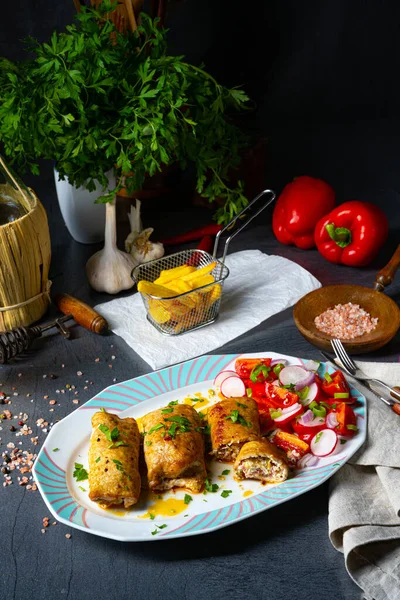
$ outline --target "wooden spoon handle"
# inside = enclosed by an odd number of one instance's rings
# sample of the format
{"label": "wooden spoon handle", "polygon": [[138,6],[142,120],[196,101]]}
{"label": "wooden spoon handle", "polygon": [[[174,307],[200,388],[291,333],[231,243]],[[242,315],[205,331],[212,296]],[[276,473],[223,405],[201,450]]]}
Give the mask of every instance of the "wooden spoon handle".
{"label": "wooden spoon handle", "polygon": [[377,275],[375,280],[374,289],[378,291],[383,291],[385,287],[391,284],[393,280],[400,265],[400,244],[396,250],[394,254],[387,265],[381,269]]}
{"label": "wooden spoon handle", "polygon": [[71,314],[74,320],[79,324],[90,331],[99,334],[103,334],[107,328],[108,330],[108,322],[92,308],[90,306],[74,297],[64,293],[61,293],[55,297],[55,302],[60,311],[67,315],[67,314]]}

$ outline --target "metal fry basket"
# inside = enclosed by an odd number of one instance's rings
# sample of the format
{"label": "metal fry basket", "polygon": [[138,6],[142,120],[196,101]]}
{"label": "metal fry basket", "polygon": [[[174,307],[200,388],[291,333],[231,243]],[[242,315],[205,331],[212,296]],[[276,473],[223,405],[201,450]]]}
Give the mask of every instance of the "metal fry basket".
{"label": "metal fry basket", "polygon": [[[183,251],[138,265],[132,272],[132,277],[137,285],[141,281],[155,282],[163,271],[187,265],[200,269],[215,262],[214,267],[210,273],[215,281],[189,291],[168,297],[162,297],[140,292],[146,311],[148,321],[160,332],[166,335],[178,335],[201,328],[215,321],[219,314],[223,291],[224,283],[229,274],[229,270],[224,263],[230,241],[267,207],[275,200],[275,193],[268,189],[258,194],[234,219],[217,234],[212,255],[204,251],[195,249]],[[236,230],[228,236],[225,242],[222,258],[216,258],[221,235],[232,227],[242,215],[248,211],[252,205],[267,194],[269,199]]]}

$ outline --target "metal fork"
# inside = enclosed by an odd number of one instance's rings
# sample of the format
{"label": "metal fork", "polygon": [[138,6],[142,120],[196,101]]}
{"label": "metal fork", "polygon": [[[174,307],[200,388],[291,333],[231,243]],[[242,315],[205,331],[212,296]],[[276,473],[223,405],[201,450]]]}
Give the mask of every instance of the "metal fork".
{"label": "metal fork", "polygon": [[347,353],[342,343],[339,339],[334,339],[330,342],[335,353],[340,360],[345,371],[354,378],[362,381],[366,381],[370,383],[375,383],[385,388],[396,402],[400,404],[400,393],[380,380],[369,377],[361,371]]}

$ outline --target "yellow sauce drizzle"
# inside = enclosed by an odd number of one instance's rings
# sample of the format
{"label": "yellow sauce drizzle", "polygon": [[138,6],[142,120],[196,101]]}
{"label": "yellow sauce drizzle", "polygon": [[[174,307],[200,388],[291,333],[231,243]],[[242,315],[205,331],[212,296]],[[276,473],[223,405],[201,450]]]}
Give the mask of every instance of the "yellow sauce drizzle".
{"label": "yellow sauce drizzle", "polygon": [[249,490],[248,490],[243,493],[243,497],[247,497],[253,494],[253,491]]}
{"label": "yellow sauce drizzle", "polygon": [[148,510],[145,514],[140,516],[139,518],[150,518],[150,513],[156,517],[159,516],[168,517],[174,516],[184,511],[188,511],[188,505],[184,503],[183,499],[168,498],[166,499],[161,498],[156,500],[148,506]]}
{"label": "yellow sauce drizzle", "polygon": [[[193,407],[197,410],[203,412],[203,408],[209,404],[209,400],[200,393],[195,393],[190,397],[186,397],[183,402],[183,403]],[[193,397],[198,398],[203,401],[199,402],[194,402],[192,399]]]}

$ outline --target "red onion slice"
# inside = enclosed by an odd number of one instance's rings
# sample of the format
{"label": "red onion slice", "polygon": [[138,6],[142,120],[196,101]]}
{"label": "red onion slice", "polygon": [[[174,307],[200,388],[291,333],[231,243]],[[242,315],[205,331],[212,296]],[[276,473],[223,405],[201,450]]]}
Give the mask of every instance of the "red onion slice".
{"label": "red onion slice", "polygon": [[312,411],[311,410],[307,410],[301,417],[299,420],[299,421],[302,425],[306,425],[310,424],[313,419],[314,419],[314,415]]}
{"label": "red onion slice", "polygon": [[296,383],[295,386],[296,391],[298,391],[302,389],[307,386],[310,386],[315,380],[315,375],[313,372],[309,371],[304,379]]}
{"label": "red onion slice", "polygon": [[307,453],[297,461],[296,469],[300,469],[315,466],[319,461],[318,457],[310,453]]}
{"label": "red onion slice", "polygon": [[[301,404],[297,403],[294,404],[288,407],[281,409],[280,409],[283,415],[287,415],[292,412],[296,412],[300,407],[301,409]],[[311,410],[310,412],[312,412]]]}
{"label": "red onion slice", "polygon": [[304,365],[304,369],[308,370],[306,371],[311,371],[316,372],[318,369],[321,363],[317,361],[313,360],[308,360]]}
{"label": "red onion slice", "polygon": [[275,359],[271,361],[270,366],[272,367],[278,364],[284,364],[282,365],[286,366],[288,362],[287,359]]}
{"label": "red onion slice", "polygon": [[332,412],[328,414],[326,418],[326,426],[330,429],[335,429],[338,424],[339,424],[338,421],[336,414],[337,413]]}

